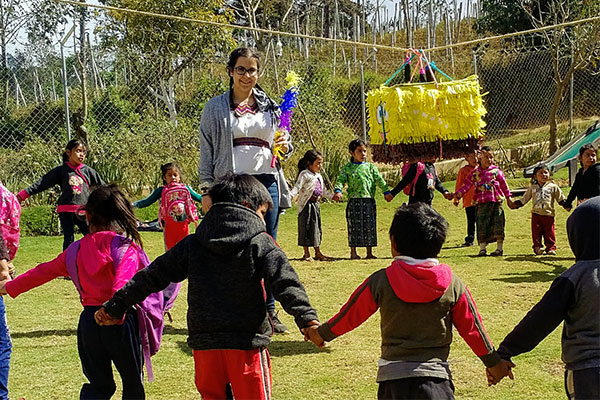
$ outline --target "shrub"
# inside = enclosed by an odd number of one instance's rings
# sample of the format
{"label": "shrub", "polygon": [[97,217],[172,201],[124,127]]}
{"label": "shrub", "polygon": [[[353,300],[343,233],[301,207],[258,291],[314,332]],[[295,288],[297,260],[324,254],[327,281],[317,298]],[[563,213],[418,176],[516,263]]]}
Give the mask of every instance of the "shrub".
{"label": "shrub", "polygon": [[55,236],[60,234],[58,216],[55,210],[55,206],[45,205],[41,206],[25,207],[22,210],[20,223],[21,231],[21,235],[26,236],[33,236],[46,235]]}

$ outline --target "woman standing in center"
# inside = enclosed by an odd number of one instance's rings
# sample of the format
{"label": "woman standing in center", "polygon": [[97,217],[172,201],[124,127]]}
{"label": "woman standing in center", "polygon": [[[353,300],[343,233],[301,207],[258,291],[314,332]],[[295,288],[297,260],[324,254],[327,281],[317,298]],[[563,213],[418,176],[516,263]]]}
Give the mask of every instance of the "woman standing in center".
{"label": "woman standing in center", "polygon": [[[273,208],[265,215],[266,231],[276,240],[280,209],[292,207],[288,187],[278,162],[272,168],[273,146],[280,146],[286,156],[292,152],[289,134],[275,139],[280,114],[279,107],[262,89],[257,83],[260,67],[260,56],[250,48],[238,48],[231,53],[227,67],[230,80],[230,90],[209,100],[203,109],[200,126],[200,152],[199,175],[201,188],[204,193],[216,179],[228,173],[245,174],[253,175],[268,189],[273,201]],[[272,319],[275,333],[288,333],[287,328],[278,320],[272,295],[267,292],[267,309]]]}

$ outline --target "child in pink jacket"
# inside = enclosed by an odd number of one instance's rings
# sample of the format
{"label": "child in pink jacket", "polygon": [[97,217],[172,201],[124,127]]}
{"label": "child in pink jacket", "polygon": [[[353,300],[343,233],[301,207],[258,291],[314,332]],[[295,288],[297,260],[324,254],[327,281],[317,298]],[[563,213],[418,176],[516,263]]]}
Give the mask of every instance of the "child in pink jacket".
{"label": "child in pink jacket", "polygon": [[[133,308],[126,313],[121,324],[108,327],[97,325],[94,319],[94,313],[137,272],[143,252],[141,238],[136,229],[136,222],[131,203],[116,185],[100,186],[92,192],[85,207],[90,233],[69,246],[79,246],[76,257],[77,274],[70,279],[78,279],[81,288],[80,297],[83,308],[79,321],[77,332],[78,349],[83,371],[89,382],[83,384],[80,393],[80,399],[110,398],[116,390],[111,364],[114,364],[120,375],[123,383],[123,399],[144,399],[145,395],[142,377],[142,356],[137,317]],[[67,269],[68,248],[51,261],[43,263],[12,280],[0,281],[0,294],[7,294],[14,298],[57,277],[70,275]],[[125,239],[116,230],[116,226],[123,229],[128,237],[133,239],[118,265],[114,265],[111,255],[111,247],[115,237]]]}

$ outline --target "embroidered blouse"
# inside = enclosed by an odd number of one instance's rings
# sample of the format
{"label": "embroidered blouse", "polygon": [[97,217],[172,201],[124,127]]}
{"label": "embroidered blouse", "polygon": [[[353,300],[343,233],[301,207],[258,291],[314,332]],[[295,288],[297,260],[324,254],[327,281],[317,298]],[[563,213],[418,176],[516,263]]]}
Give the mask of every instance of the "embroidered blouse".
{"label": "embroidered blouse", "polygon": [[499,202],[506,198],[511,197],[512,195],[506,181],[503,173],[498,166],[490,165],[487,169],[483,169],[479,166],[474,169],[465,179],[464,183],[461,188],[456,191],[461,197],[473,186],[475,186],[475,191],[473,203],[478,204],[490,202]]}

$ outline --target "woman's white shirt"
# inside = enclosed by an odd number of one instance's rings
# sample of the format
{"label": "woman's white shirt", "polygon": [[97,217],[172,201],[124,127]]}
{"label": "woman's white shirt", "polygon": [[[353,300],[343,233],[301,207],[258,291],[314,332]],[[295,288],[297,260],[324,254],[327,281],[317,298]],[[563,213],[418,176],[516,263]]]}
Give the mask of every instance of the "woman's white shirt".
{"label": "woman's white shirt", "polygon": [[234,140],[241,138],[258,138],[268,143],[270,147],[265,147],[246,145],[238,145],[233,147],[233,161],[234,173],[239,174],[244,173],[253,175],[262,174],[277,174],[277,168],[271,168],[271,163],[273,155],[271,148],[273,144],[275,136],[275,130],[272,120],[272,116],[270,112],[264,113],[258,110],[255,114],[249,113],[237,117],[232,110],[230,114],[232,131]]}

